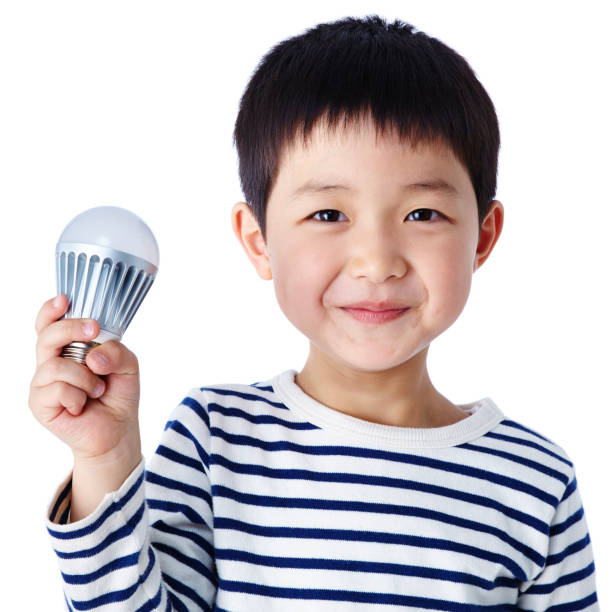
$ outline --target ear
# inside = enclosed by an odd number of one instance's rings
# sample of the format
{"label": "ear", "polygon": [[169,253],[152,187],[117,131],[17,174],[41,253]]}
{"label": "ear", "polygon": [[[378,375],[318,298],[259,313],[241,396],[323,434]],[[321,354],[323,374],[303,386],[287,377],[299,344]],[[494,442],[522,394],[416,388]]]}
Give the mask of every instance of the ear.
{"label": "ear", "polygon": [[504,216],[504,211],[503,206],[499,200],[493,200],[491,207],[480,227],[478,243],[474,261],[473,271],[475,272],[486,260],[492,251],[502,231]]}
{"label": "ear", "polygon": [[265,280],[271,280],[272,276],[268,251],[260,227],[249,206],[244,202],[237,202],[232,209],[232,227],[235,234],[257,272],[260,277]]}

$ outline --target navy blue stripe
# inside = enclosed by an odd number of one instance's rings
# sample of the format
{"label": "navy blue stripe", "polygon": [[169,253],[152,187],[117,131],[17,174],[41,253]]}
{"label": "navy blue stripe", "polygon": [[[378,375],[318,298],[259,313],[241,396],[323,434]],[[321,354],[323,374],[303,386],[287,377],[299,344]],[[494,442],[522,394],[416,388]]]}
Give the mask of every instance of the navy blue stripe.
{"label": "navy blue stripe", "polygon": [[237,417],[254,424],[271,424],[280,425],[288,429],[297,430],[315,430],[320,428],[308,422],[291,422],[272,415],[262,414],[255,415],[247,413],[239,408],[233,407],[226,407],[212,402],[208,404],[209,413],[216,412],[226,417]]}
{"label": "navy blue stripe", "polygon": [[175,480],[167,477],[162,476],[154,472],[147,470],[145,474],[147,482],[172,490],[179,491],[190,496],[199,498],[204,501],[210,506],[212,505],[212,500],[209,492],[202,488],[187,484],[182,481]]}
{"label": "navy blue stripe", "polygon": [[577,481],[575,477],[574,477],[572,481],[569,483],[565,492],[560,501],[561,502],[562,502],[569,498],[577,489]]}
{"label": "navy blue stripe", "polygon": [[272,406],[285,410],[289,410],[285,404],[281,402],[276,402],[271,400],[264,396],[230,389],[225,389],[210,387],[201,387],[200,391],[208,391],[219,395],[228,396],[234,396],[249,401],[262,401]]}
{"label": "navy blue stripe", "polygon": [[76,610],[90,610],[112,603],[122,602],[128,600],[147,579],[154,566],[155,558],[151,549],[149,549],[149,563],[143,574],[139,578],[134,585],[124,589],[109,592],[89,600],[79,601],[72,601],[73,605]]}
{"label": "navy blue stripe", "polygon": [[188,556],[174,548],[166,544],[158,542],[154,542],[152,545],[156,550],[173,558],[178,563],[186,566],[197,573],[202,577],[205,577],[210,583],[216,587],[217,582],[216,577],[206,565],[194,558]]}
{"label": "navy blue stripe", "polygon": [[274,392],[274,389],[272,385],[265,385],[261,382],[254,382],[256,383],[251,383],[250,386],[257,388],[261,390],[272,392]]}
{"label": "navy blue stripe", "polygon": [[495,500],[486,497],[444,487],[411,480],[381,476],[374,476],[359,474],[319,472],[297,469],[275,469],[262,466],[234,462],[221,455],[211,454],[211,465],[220,465],[234,473],[262,476],[270,478],[304,480],[318,482],[331,482],[372,485],[419,491],[462,501],[494,509],[511,518],[529,526],[548,536],[549,530],[549,525],[533,516],[506,506]]}
{"label": "navy blue stripe", "polygon": [[209,417],[207,411],[198,401],[191,397],[189,395],[183,399],[184,400],[180,403],[192,409],[197,415],[206,425],[209,430],[210,426]]}
{"label": "navy blue stripe", "polygon": [[[167,588],[168,598],[168,610],[172,612],[189,612],[189,611],[185,604],[171,591]],[[162,577],[165,581],[167,579],[167,575],[162,572]]]}
{"label": "navy blue stripe", "polygon": [[569,528],[580,521],[584,515],[584,511],[582,506],[579,510],[569,517],[562,523],[557,524],[552,526],[550,530],[550,535],[551,537],[560,535],[564,532]]}
{"label": "navy blue stripe", "polygon": [[[187,586],[166,573],[162,573],[162,577],[169,587],[173,589],[177,593],[186,596],[198,605],[200,609],[207,612],[211,612],[211,608],[204,599],[197,594],[197,592]],[[181,601],[180,608],[177,604],[177,598],[173,597],[173,606],[179,610],[187,612],[193,612],[193,608],[187,608]]]}
{"label": "navy blue stripe", "polygon": [[209,466],[209,459],[208,454],[199,441],[180,421],[175,420],[171,420],[166,423],[165,430],[170,429],[190,440],[193,444],[203,464],[208,468]]}
{"label": "navy blue stripe", "polygon": [[56,522],[56,515],[61,505],[66,498],[71,492],[72,484],[72,479],[70,479],[64,488],[60,493],[50,513],[50,518],[49,516],[51,522]]}
{"label": "navy blue stripe", "polygon": [[168,513],[182,513],[191,523],[207,525],[207,521],[194,510],[189,505],[163,500],[147,498],[146,502],[148,507],[154,510],[161,510]]}
{"label": "navy blue stripe", "polygon": [[553,444],[551,441],[540,434],[514,421],[508,419],[504,419],[499,424],[515,428],[528,433],[541,439],[549,443],[549,444]]}
{"label": "navy blue stripe", "polygon": [[540,452],[546,454],[571,467],[572,463],[564,457],[533,441],[522,438],[496,433],[490,431],[483,436],[489,438],[496,439],[536,449]]}
{"label": "navy blue stripe", "polygon": [[129,537],[136,528],[138,524],[143,518],[145,505],[143,503],[136,512],[127,522],[127,523],[109,534],[104,540],[94,547],[70,552],[65,552],[54,549],[59,558],[66,559],[85,558],[93,556],[97,554],[112,544],[124,538]]}
{"label": "navy blue stripe", "polygon": [[[189,540],[201,548],[211,559],[214,558],[214,550],[210,541],[196,533],[190,530],[186,530],[167,524],[161,520],[157,520],[152,526],[152,528],[164,533],[175,536],[185,538]],[[212,532],[211,534],[211,540],[212,538]]]}
{"label": "navy blue stripe", "polygon": [[504,530],[485,524],[430,509],[383,503],[341,500],[277,497],[244,493],[219,485],[213,485],[213,496],[228,498],[246,504],[263,507],[291,508],[329,510],[338,511],[374,513],[390,515],[419,517],[424,519],[441,522],[446,525],[450,524],[481,533],[487,533],[510,545],[540,566],[544,564],[545,558],[535,550],[512,537]]}
{"label": "navy blue stripe", "polygon": [[533,460],[510,453],[502,450],[485,447],[469,443],[464,443],[459,446],[466,449],[504,458],[531,468],[550,477],[557,479],[565,485],[567,485],[569,479],[567,475],[546,465],[537,462]]}
{"label": "navy blue stripe", "polygon": [[176,463],[192,468],[202,474],[206,475],[206,472],[203,467],[202,462],[193,458],[178,452],[160,443],[156,450],[156,454]]}
{"label": "navy blue stripe", "polygon": [[214,521],[215,529],[228,529],[265,537],[323,540],[335,540],[355,542],[366,542],[401,545],[420,548],[433,548],[461,553],[502,565],[521,581],[526,581],[527,577],[523,569],[512,559],[507,556],[469,545],[447,540],[394,533],[353,530],[313,528],[281,527],[275,526],[271,527],[251,524],[225,517],[215,517]]}
{"label": "navy blue stripe", "polygon": [[68,584],[78,584],[82,585],[96,580],[112,572],[122,568],[133,566],[138,564],[139,553],[134,553],[129,555],[119,558],[105,565],[93,572],[85,574],[69,574],[62,572],[63,581]]}
{"label": "navy blue stripe", "polygon": [[579,600],[565,604],[561,604],[547,608],[547,612],[574,612],[582,610],[594,604],[598,601],[595,591],[588,596],[580,600]]}
{"label": "navy blue stripe", "polygon": [[332,570],[408,576],[473,585],[488,591],[498,587],[517,588],[519,580],[508,577],[498,577],[492,582],[468,573],[402,564],[339,559],[302,558],[265,556],[231,549],[216,549],[216,559],[250,563],[256,565],[283,568]]}
{"label": "navy blue stripe", "polygon": [[108,508],[104,511],[100,517],[88,526],[68,532],[58,531],[48,528],[48,532],[52,537],[60,539],[75,539],[90,535],[99,529],[101,526],[111,515],[120,510],[132,499],[143,483],[144,477],[144,470],[134,484],[121,499],[112,502]]}
{"label": "navy blue stripe", "polygon": [[572,573],[559,577],[555,582],[547,584],[532,585],[525,593],[529,595],[540,595],[553,593],[557,588],[583,580],[592,575],[595,571],[594,562],[591,562],[587,567]]}
{"label": "navy blue stripe", "polygon": [[[154,598],[150,599],[137,609],[136,612],[152,612],[157,609],[161,602],[162,594],[162,587],[161,584]],[[167,610],[171,609],[168,606],[166,609]]]}
{"label": "navy blue stripe", "polygon": [[590,539],[588,532],[584,537],[568,546],[563,551],[548,556],[546,560],[546,565],[549,566],[563,562],[568,557],[581,551],[589,545]]}
{"label": "navy blue stripe", "polygon": [[[395,605],[453,612],[475,612],[474,605],[436,599],[390,593],[363,592],[334,589],[319,589],[280,587],[237,581],[220,580],[219,585],[221,590],[232,592],[246,593],[269,597],[299,600],[339,601],[359,603]],[[478,606],[478,610],[488,610],[492,612],[515,612],[515,603],[509,603],[490,606]]]}
{"label": "navy blue stripe", "polygon": [[255,447],[268,451],[291,451],[304,454],[328,456],[347,456],[369,458],[398,462],[437,469],[452,473],[456,473],[487,481],[528,494],[556,508],[559,502],[556,497],[534,486],[513,478],[471,466],[434,459],[413,454],[366,448],[361,448],[345,446],[308,446],[282,440],[273,442],[264,441],[248,436],[227,433],[216,427],[211,427],[211,435],[222,439],[232,444]]}
{"label": "navy blue stripe", "polygon": [[67,506],[62,514],[59,518],[58,520],[58,524],[62,524],[63,525],[67,524],[69,519],[71,508],[71,501]]}

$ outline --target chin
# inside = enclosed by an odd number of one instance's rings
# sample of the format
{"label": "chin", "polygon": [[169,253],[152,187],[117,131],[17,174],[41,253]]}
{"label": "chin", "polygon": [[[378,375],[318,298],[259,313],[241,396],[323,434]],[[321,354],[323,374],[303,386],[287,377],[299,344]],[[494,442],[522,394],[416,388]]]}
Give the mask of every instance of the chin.
{"label": "chin", "polygon": [[405,356],[388,356],[386,358],[375,352],[362,356],[353,354],[349,357],[341,360],[346,366],[356,371],[367,372],[383,372],[391,370],[405,364],[421,351]]}

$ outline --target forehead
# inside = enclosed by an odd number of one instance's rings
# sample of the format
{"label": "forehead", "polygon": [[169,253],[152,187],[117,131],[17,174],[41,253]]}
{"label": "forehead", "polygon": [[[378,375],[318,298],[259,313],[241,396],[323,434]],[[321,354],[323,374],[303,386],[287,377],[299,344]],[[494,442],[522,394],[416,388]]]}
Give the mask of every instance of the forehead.
{"label": "forehead", "polygon": [[374,177],[390,182],[396,178],[401,181],[412,180],[446,180],[457,184],[457,188],[472,191],[470,178],[465,167],[458,159],[449,145],[440,138],[411,138],[400,134],[392,126],[381,129],[371,118],[340,120],[332,124],[320,119],[306,134],[299,128],[295,135],[281,150],[274,185],[280,183],[285,185],[315,178],[321,173],[329,175],[335,173],[358,180]]}

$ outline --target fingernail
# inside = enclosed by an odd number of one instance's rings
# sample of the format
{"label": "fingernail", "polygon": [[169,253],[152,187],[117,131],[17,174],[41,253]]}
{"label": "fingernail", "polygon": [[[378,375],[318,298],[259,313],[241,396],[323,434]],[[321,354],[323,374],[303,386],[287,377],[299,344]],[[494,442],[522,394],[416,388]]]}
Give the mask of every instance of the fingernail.
{"label": "fingernail", "polygon": [[94,334],[94,327],[92,323],[88,322],[83,324],[83,333],[88,336],[90,336]]}
{"label": "fingernail", "polygon": [[99,383],[95,388],[93,393],[94,397],[98,397],[102,395],[104,391],[105,387],[104,383]]}
{"label": "fingernail", "polygon": [[54,308],[58,308],[61,304],[62,299],[62,295],[60,294],[55,297],[53,301],[53,306]]}
{"label": "fingernail", "polygon": [[101,366],[106,366],[109,362],[108,358],[102,353],[98,352],[92,352],[90,358],[93,360],[96,365]]}

